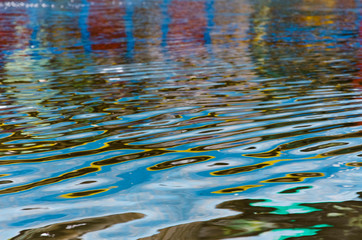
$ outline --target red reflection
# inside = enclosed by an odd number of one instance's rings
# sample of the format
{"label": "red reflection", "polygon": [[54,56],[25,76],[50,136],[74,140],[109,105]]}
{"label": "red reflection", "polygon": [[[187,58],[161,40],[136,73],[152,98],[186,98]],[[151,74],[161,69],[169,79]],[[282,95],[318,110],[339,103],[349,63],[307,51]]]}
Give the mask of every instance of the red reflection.
{"label": "red reflection", "polygon": [[357,57],[358,55],[358,61],[357,66],[359,70],[358,71],[358,77],[354,79],[353,80],[353,84],[354,88],[361,90],[362,90],[362,21],[360,21],[359,24],[359,47]]}
{"label": "red reflection", "polygon": [[182,54],[188,52],[200,51],[200,46],[203,46],[205,44],[204,35],[206,29],[207,21],[205,17],[206,16],[205,7],[205,1],[179,1],[172,1],[169,7],[169,13],[171,21],[167,38],[168,45],[171,51],[175,53]]}
{"label": "red reflection", "polygon": [[126,36],[124,19],[125,9],[118,1],[113,2],[102,0],[93,0],[90,6],[88,21],[88,30],[90,34],[90,39],[92,43],[92,50],[122,49],[126,49],[127,45],[126,40]]}
{"label": "red reflection", "polygon": [[[28,47],[31,34],[31,29],[27,28],[29,21],[29,17],[26,11],[22,10],[19,10],[15,8],[6,8],[4,7],[0,9],[0,50],[7,50],[24,49]],[[24,1],[17,1],[20,2],[26,2]],[[0,1],[1,3],[6,1]]]}

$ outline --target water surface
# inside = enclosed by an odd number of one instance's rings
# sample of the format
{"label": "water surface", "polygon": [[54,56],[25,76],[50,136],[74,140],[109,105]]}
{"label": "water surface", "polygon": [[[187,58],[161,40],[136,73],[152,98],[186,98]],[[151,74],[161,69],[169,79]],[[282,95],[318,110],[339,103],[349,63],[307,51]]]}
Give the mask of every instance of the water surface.
{"label": "water surface", "polygon": [[361,2],[349,0],[255,0],[117,0],[4,1],[0,0],[0,204],[0,239],[24,240],[29,239],[140,239],[144,240],[205,239],[347,239],[359,239],[362,227],[361,220],[362,95]]}

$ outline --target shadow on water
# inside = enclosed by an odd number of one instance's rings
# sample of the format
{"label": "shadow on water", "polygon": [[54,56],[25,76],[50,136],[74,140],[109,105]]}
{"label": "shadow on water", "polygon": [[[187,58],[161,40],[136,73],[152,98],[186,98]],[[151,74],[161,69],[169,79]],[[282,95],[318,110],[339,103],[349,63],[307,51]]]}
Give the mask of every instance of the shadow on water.
{"label": "shadow on water", "polygon": [[145,215],[138,213],[124,213],[120,214],[100,217],[91,218],[59,223],[35,229],[24,230],[18,235],[10,239],[13,240],[26,240],[33,239],[31,240],[50,239],[48,238],[61,240],[80,239],[84,234],[92,232],[97,231],[111,227],[113,225],[131,221],[143,218]]}
{"label": "shadow on water", "polygon": [[[256,206],[264,200],[234,200],[225,202],[217,206],[217,208],[225,208],[242,213],[237,215],[229,217],[190,223],[171,227],[159,230],[159,233],[150,237],[140,238],[143,240],[160,240],[183,239],[197,240],[234,238],[259,236],[263,239],[330,239],[336,239],[356,240],[360,238],[360,234],[362,230],[362,203],[359,201],[354,201],[305,204],[300,204],[300,208],[309,208],[307,213],[290,214],[275,214],[280,209],[272,207]],[[285,207],[283,211],[288,210]]]}

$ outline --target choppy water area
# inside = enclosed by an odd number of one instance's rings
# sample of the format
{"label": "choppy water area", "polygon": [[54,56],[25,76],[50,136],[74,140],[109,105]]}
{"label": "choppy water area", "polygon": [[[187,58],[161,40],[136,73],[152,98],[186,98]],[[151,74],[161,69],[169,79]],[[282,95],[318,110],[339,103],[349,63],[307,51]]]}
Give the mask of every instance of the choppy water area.
{"label": "choppy water area", "polygon": [[37,239],[140,239],[144,240],[253,239],[283,240],[288,239],[360,239],[361,233],[362,98],[362,33],[361,2],[349,0],[252,0],[166,0],[108,1],[104,0],[0,1],[0,204],[0,239],[22,240]]}

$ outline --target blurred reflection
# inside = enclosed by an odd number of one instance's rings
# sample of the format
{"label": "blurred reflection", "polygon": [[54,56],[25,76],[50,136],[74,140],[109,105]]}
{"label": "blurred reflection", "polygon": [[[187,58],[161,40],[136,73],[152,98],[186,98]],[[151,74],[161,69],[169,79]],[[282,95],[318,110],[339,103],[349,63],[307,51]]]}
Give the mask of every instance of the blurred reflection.
{"label": "blurred reflection", "polygon": [[[290,85],[297,79],[312,80],[310,87],[315,88],[327,83],[339,90],[348,89],[357,69],[358,32],[356,23],[358,18],[357,14],[354,10],[356,1],[326,1],[322,0],[310,1],[269,1],[259,0],[254,2],[255,13],[252,18],[251,31],[252,31],[251,52],[257,66],[257,71],[261,76],[287,79],[281,81],[283,85]],[[300,96],[306,93],[304,88],[299,91]],[[279,91],[270,94],[276,95]]]}
{"label": "blurred reflection", "polygon": [[87,23],[89,35],[89,40],[91,43],[91,49],[93,53],[99,53],[99,57],[96,60],[98,64],[112,64],[125,57],[125,53],[127,52],[127,44],[132,44],[126,40],[129,40],[126,31],[126,27],[125,20],[128,24],[132,24],[132,19],[125,19],[126,9],[123,2],[108,1],[100,0],[94,0],[89,7],[88,18]]}
{"label": "blurred reflection", "polygon": [[[249,16],[254,10],[252,9],[249,1],[236,1],[232,0],[227,2],[223,1],[215,1],[213,7],[215,12],[213,21],[215,26],[211,34],[213,49],[216,58],[220,58],[225,61],[237,65],[250,63],[250,59],[248,55],[249,35]],[[243,75],[247,75],[244,72]]]}
{"label": "blurred reflection", "polygon": [[205,35],[207,21],[205,17],[205,1],[182,1],[174,0],[169,4],[168,9],[168,13],[171,20],[170,21],[167,39],[168,48],[172,55],[176,55],[176,59],[188,57],[187,60],[190,60],[190,56],[194,54],[199,55],[205,55],[205,44],[204,33]]}
{"label": "blurred reflection", "polygon": [[162,17],[162,13],[166,10],[161,8],[164,1],[159,0],[155,1],[146,1],[142,4],[134,6],[134,9],[132,17],[133,26],[134,48],[134,62],[144,62],[161,61],[165,58],[162,48],[162,28],[166,28],[162,26],[163,15]]}
{"label": "blurred reflection", "polygon": [[[3,51],[9,51],[19,49],[23,49],[27,47],[29,42],[31,33],[31,29],[28,29],[28,26],[30,19],[29,13],[25,11],[18,9],[11,11],[4,7],[0,7],[0,52],[3,53]],[[24,4],[27,1],[19,1]],[[0,2],[3,6],[5,1]]]}

